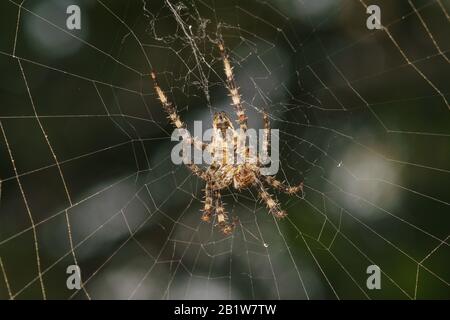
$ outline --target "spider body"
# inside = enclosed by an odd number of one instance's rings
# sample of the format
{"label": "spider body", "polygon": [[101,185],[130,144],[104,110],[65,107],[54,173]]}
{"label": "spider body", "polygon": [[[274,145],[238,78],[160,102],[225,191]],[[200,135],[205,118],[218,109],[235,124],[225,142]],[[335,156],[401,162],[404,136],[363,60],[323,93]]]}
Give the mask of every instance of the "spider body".
{"label": "spider body", "polygon": [[[219,42],[218,46],[221,56],[226,79],[225,83],[237,116],[237,121],[239,125],[239,130],[235,130],[233,123],[229,115],[222,111],[214,114],[213,119],[213,135],[210,144],[205,144],[195,139],[190,138],[188,142],[198,148],[208,151],[212,159],[211,164],[205,169],[193,164],[187,164],[188,168],[197,176],[205,181],[205,197],[201,221],[210,222],[215,218],[216,226],[226,235],[232,234],[238,219],[234,218],[230,221],[221,199],[221,190],[233,188],[239,191],[245,189],[253,187],[257,189],[260,199],[266,204],[267,210],[277,218],[282,218],[287,215],[281,208],[276,198],[268,192],[266,186],[270,186],[289,195],[294,195],[300,192],[303,193],[303,183],[297,186],[289,186],[278,180],[273,176],[264,176],[260,174],[261,165],[258,156],[250,154],[246,141],[247,120],[238,89],[234,79],[232,67],[223,43]],[[178,129],[185,129],[186,126],[176,111],[176,107],[172,104],[157,82],[156,75],[153,71],[151,74],[156,94],[166,112],[171,123]],[[268,116],[265,112],[263,116],[264,124],[264,131],[263,152],[268,153],[270,125]],[[237,157],[241,161],[236,161]]]}
{"label": "spider body", "polygon": [[257,174],[259,173],[260,167],[250,164],[244,164],[242,165],[238,165],[235,170],[235,173],[233,181],[234,183],[234,188],[238,190],[248,188],[256,184],[257,180]]}
{"label": "spider body", "polygon": [[[257,175],[260,168],[256,164],[257,159],[251,157],[245,144],[245,140],[242,143],[243,148],[239,147],[240,139],[245,139],[241,132],[235,131],[231,118],[224,111],[215,113],[213,120],[213,124],[214,134],[211,142],[208,146],[208,150],[213,157],[213,161],[208,171],[212,179],[212,189],[216,191],[232,186],[238,190],[250,187],[257,181]],[[237,156],[242,160],[241,164],[236,161]]]}
{"label": "spider body", "polygon": [[233,187],[238,190],[241,190],[253,186],[257,181],[257,172],[261,168],[248,164],[241,164],[239,165],[224,165],[217,167],[213,166],[209,168],[209,174],[212,180],[211,185],[213,191],[218,191],[232,186]]}

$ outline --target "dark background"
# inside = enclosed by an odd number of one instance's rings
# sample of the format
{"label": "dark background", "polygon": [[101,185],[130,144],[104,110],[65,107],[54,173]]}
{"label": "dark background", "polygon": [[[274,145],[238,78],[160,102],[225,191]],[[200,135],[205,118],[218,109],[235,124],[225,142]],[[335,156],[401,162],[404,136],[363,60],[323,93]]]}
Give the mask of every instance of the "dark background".
{"label": "dark background", "polygon": [[[0,5],[0,120],[2,127],[0,142],[0,255],[3,265],[0,277],[0,299],[42,299],[43,293],[37,265],[38,255],[47,299],[87,298],[85,291],[71,291],[66,288],[66,267],[78,261],[89,297],[96,299],[249,298],[276,299],[336,298],[377,299],[449,298],[450,112],[448,104],[450,5],[448,1],[370,1],[380,6],[384,30],[367,30],[365,6],[357,0],[327,1],[210,1],[174,2],[150,1],[38,1],[3,1]],[[240,221],[233,236],[226,238],[200,219],[203,184],[184,167],[172,165],[170,158],[172,128],[155,97],[149,75],[152,69],[190,127],[195,119],[210,125],[212,112],[224,109],[232,112],[223,82],[223,71],[215,41],[221,37],[225,40],[252,127],[261,127],[261,110],[268,110],[274,127],[280,129],[281,169],[277,177],[293,184],[305,181],[305,198],[277,195],[289,217],[279,222],[269,216],[254,191],[226,191],[223,196],[229,213]],[[82,15],[82,30],[68,31],[65,26],[67,5],[79,4]],[[366,268],[374,263],[382,269],[382,290],[366,289]]]}

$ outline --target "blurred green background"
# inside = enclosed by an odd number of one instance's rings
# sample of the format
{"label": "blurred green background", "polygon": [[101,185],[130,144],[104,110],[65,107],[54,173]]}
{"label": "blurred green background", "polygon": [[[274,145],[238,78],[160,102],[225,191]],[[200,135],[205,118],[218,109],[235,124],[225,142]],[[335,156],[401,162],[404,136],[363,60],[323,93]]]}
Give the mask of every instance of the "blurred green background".
{"label": "blurred green background", "polygon": [[[0,299],[199,299],[203,298],[238,299],[450,299],[450,124],[449,95],[450,1],[369,1],[381,8],[381,22],[387,29],[367,30],[365,3],[356,0],[190,1],[114,1],[19,0],[1,2],[0,67],[0,259]],[[172,129],[154,94],[149,74],[152,69],[190,128],[197,119],[210,126],[213,111],[226,110],[232,113],[216,42],[220,37],[226,43],[252,128],[261,127],[261,110],[268,110],[274,128],[280,129],[281,165],[277,178],[294,184],[304,180],[305,198],[276,194],[289,216],[281,221],[273,220],[252,190],[240,193],[230,189],[223,194],[229,214],[240,219],[235,234],[226,238],[210,225],[200,221],[204,185],[184,167],[173,165],[170,159]],[[66,288],[66,267],[79,264],[85,289],[72,291]],[[66,7],[74,3],[81,8],[81,30],[66,29]],[[380,291],[366,288],[367,266],[376,264],[382,271]]]}

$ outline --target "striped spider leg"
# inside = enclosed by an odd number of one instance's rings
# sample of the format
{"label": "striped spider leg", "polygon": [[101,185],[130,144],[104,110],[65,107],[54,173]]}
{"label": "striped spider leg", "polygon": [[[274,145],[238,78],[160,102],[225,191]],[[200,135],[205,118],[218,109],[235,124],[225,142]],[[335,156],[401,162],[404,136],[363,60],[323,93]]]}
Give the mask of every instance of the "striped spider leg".
{"label": "striped spider leg", "polygon": [[226,86],[230,96],[232,100],[232,105],[234,106],[237,116],[240,127],[244,134],[247,130],[247,117],[244,110],[242,103],[240,94],[239,89],[236,84],[233,73],[233,68],[230,63],[229,56],[226,51],[223,41],[219,41],[218,46],[222,59],[225,73],[226,77]]}
{"label": "striped spider leg", "polygon": [[[281,192],[283,192],[289,195],[293,195],[297,194],[301,192],[303,198],[303,182],[296,186],[285,185],[287,184],[278,180],[273,176],[264,176],[264,181],[270,186]],[[267,113],[263,112],[264,131],[262,145],[264,155],[267,156],[270,145],[270,130],[271,130],[269,117]]]}
{"label": "striped spider leg", "polygon": [[[167,96],[161,88],[158,83],[155,72],[151,71],[151,77],[153,81],[154,87],[156,94],[169,118],[172,125],[179,129],[186,129],[186,125],[178,114],[174,105],[169,101]],[[205,180],[207,179],[205,172],[198,166],[194,164],[190,163],[185,165],[193,172],[193,174]],[[207,148],[207,144],[200,141],[195,137],[193,138],[189,138],[189,141],[184,142],[189,143],[195,147],[203,150]]]}
{"label": "striped spider leg", "polygon": [[202,221],[207,222],[211,222],[211,218],[214,209],[213,204],[214,198],[213,200],[213,195],[211,183],[209,177],[206,182],[205,189],[205,198],[204,202],[203,213],[201,219]]}
{"label": "striped spider leg", "polygon": [[[186,129],[186,125],[178,114],[175,106],[169,101],[167,96],[161,88],[158,83],[155,72],[151,71],[151,77],[153,81],[156,94],[169,118],[172,125],[179,129]],[[207,144],[203,143],[204,142],[199,141],[197,137],[189,138],[190,140],[185,142],[192,144],[195,147],[199,149],[204,150],[207,148]]]}
{"label": "striped spider leg", "polygon": [[225,211],[225,209],[221,199],[221,196],[220,191],[216,191],[216,209],[217,225],[220,229],[224,235],[228,235],[232,234],[234,230],[235,224],[228,221],[229,219]]}

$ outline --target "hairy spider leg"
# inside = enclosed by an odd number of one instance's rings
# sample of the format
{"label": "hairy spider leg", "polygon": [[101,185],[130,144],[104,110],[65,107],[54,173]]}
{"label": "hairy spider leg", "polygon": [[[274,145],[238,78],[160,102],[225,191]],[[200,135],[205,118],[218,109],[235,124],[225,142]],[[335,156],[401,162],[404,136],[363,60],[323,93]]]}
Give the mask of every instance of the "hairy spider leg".
{"label": "hairy spider leg", "polygon": [[[151,71],[151,77],[153,81],[155,91],[159,99],[171,122],[176,128],[181,129],[186,129],[186,125],[181,119],[176,110],[176,107],[169,101],[167,96],[158,84],[155,72]],[[207,179],[206,173],[198,166],[194,164],[190,163],[185,165],[191,170],[193,174],[205,180]],[[194,146],[203,150],[208,146],[194,138],[190,138],[190,141],[186,141],[194,145]]]}
{"label": "hairy spider leg", "polygon": [[234,230],[234,223],[230,223],[227,214],[225,213],[225,209],[223,204],[221,200],[221,196],[220,191],[217,190],[215,195],[216,201],[216,211],[217,225],[220,229],[223,234],[228,235],[232,234]]}
{"label": "hairy spider leg", "polygon": [[231,65],[228,54],[227,53],[223,41],[218,42],[218,46],[222,59],[224,67],[224,70],[226,77],[227,88],[237,115],[239,124],[241,129],[244,134],[247,130],[247,117],[244,110],[242,103],[240,94],[234,78],[233,72],[233,68]]}
{"label": "hairy spider leg", "polygon": [[235,81],[233,71],[229,57],[224,45],[223,40],[219,40],[218,46],[221,56],[223,62],[224,70],[226,77],[226,88],[227,88],[237,115],[238,122],[240,126],[241,131],[239,137],[239,145],[243,144],[245,146],[244,157],[246,160],[249,156],[250,150],[246,142],[246,134],[248,126],[247,122],[247,118],[242,102],[238,87]]}
{"label": "hairy spider leg", "polygon": [[205,195],[204,206],[203,210],[202,221],[206,222],[210,222],[213,211],[213,194],[211,188],[211,184],[209,180],[206,182],[205,191]]}
{"label": "hairy spider leg", "polygon": [[273,197],[266,189],[260,180],[258,180],[257,183],[259,195],[260,197],[266,205],[270,213],[274,216],[279,219],[283,218],[287,215],[285,211],[281,210],[280,206],[276,198]]}
{"label": "hairy spider leg", "polygon": [[[296,186],[290,186],[278,180],[272,176],[265,176],[264,178],[265,182],[277,190],[285,193],[289,195],[293,195],[301,192],[303,196],[303,182]],[[264,132],[263,139],[263,144],[262,148],[263,148],[264,155],[268,155],[268,151],[270,146],[270,130],[271,130],[269,117],[267,113],[263,111]]]}
{"label": "hairy spider leg", "polygon": [[[175,106],[169,100],[167,96],[164,92],[159,85],[157,80],[156,73],[152,71],[151,73],[151,77],[153,81],[156,94],[169,118],[170,122],[178,129],[186,129],[186,125],[178,114]],[[207,144],[202,142],[195,137],[191,137],[186,142],[191,144],[195,147],[199,149],[204,150],[207,148]]]}
{"label": "hairy spider leg", "polygon": [[285,193],[289,195],[294,195],[298,193],[301,193],[303,198],[303,192],[304,194],[303,187],[303,182],[296,186],[291,186],[284,183],[276,179],[275,177],[271,176],[265,176],[264,178],[267,183],[268,184],[277,190]]}

